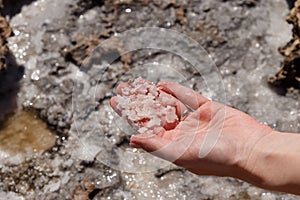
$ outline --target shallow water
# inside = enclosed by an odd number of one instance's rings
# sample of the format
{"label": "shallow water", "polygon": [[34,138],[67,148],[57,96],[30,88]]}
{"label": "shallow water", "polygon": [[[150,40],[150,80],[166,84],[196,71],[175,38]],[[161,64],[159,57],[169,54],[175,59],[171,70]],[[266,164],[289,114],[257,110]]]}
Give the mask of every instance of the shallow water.
{"label": "shallow water", "polygon": [[10,159],[16,155],[21,154],[28,154],[26,155],[35,154],[39,154],[51,148],[55,145],[56,139],[56,135],[51,132],[47,126],[45,122],[40,119],[35,115],[28,112],[22,111],[17,111],[16,113],[8,117],[8,118],[2,125],[0,131],[0,142],[1,162],[7,159]]}

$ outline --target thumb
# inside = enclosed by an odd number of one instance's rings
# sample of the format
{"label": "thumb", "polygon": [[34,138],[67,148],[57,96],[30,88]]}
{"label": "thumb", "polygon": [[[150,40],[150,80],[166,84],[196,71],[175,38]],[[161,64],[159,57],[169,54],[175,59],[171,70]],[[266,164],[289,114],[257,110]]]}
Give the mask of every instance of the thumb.
{"label": "thumb", "polygon": [[137,147],[141,148],[150,153],[153,152],[155,152],[161,149],[170,143],[170,141],[155,134],[151,134],[143,133],[144,134],[140,134],[132,136],[130,140],[130,145],[133,147]]}
{"label": "thumb", "polygon": [[176,141],[168,139],[159,135],[153,134],[147,134],[143,133],[143,134],[136,135],[131,137],[130,144],[132,147],[141,148],[150,153],[156,156],[169,161],[171,162],[175,162],[176,160],[182,156],[186,149],[186,148],[183,147],[184,143],[185,142],[181,143],[181,141]]}

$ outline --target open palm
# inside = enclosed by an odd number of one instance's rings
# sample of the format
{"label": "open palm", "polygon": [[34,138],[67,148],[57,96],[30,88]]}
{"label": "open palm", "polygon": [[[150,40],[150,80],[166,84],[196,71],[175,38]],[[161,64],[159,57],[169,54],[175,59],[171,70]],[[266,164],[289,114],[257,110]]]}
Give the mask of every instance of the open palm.
{"label": "open palm", "polygon": [[[261,139],[272,132],[271,128],[258,122],[248,115],[235,109],[207,99],[193,90],[185,87],[173,82],[160,82],[157,86],[161,91],[170,95],[178,100],[177,113],[181,119],[180,123],[173,127],[166,126],[162,131],[156,134],[139,134],[131,137],[130,143],[132,147],[144,149],[152,154],[167,160],[185,168],[196,174],[203,175],[231,176],[238,177],[238,170],[233,170],[237,166],[242,167],[247,165],[247,161],[255,144]],[[117,97],[111,98],[111,106],[120,114],[117,108]],[[126,84],[121,84],[118,88],[118,93],[122,95],[120,92],[122,87],[126,87]]]}

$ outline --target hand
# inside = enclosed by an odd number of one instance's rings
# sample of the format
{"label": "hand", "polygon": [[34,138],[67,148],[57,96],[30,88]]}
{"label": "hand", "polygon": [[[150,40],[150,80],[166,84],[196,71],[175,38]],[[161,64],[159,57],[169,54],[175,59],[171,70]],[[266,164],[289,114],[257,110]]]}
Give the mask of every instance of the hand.
{"label": "hand", "polygon": [[[140,134],[131,137],[130,146],[137,148],[141,148],[157,156],[175,163],[198,175],[206,175],[229,176],[244,179],[243,171],[253,168],[247,164],[255,162],[248,162],[248,158],[250,157],[252,150],[261,139],[272,132],[271,128],[258,122],[248,115],[244,113],[216,102],[209,100],[191,89],[182,86],[173,82],[160,82],[157,87],[162,91],[172,96],[178,100],[177,113],[182,119],[177,126],[171,128],[165,127],[162,131],[157,134]],[[117,97],[111,98],[111,106],[120,114],[117,108]],[[126,87],[126,84],[121,84],[116,91],[121,95],[121,87]],[[186,116],[181,116],[186,114],[187,107],[191,108],[195,111],[189,111]]]}

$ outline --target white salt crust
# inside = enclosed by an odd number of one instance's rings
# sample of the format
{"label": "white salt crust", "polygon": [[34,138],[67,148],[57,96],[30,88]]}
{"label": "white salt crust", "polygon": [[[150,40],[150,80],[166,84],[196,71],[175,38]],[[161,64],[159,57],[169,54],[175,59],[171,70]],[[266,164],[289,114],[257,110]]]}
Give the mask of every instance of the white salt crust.
{"label": "white salt crust", "polygon": [[155,84],[147,81],[139,77],[129,84],[129,86],[121,89],[122,95],[118,95],[117,99],[118,103],[117,108],[121,111],[122,117],[126,118],[134,129],[135,129],[140,133],[145,133],[152,134],[157,133],[161,130],[164,125],[176,123],[180,120],[176,114],[176,102],[174,98],[167,94],[159,92],[159,91]]}

